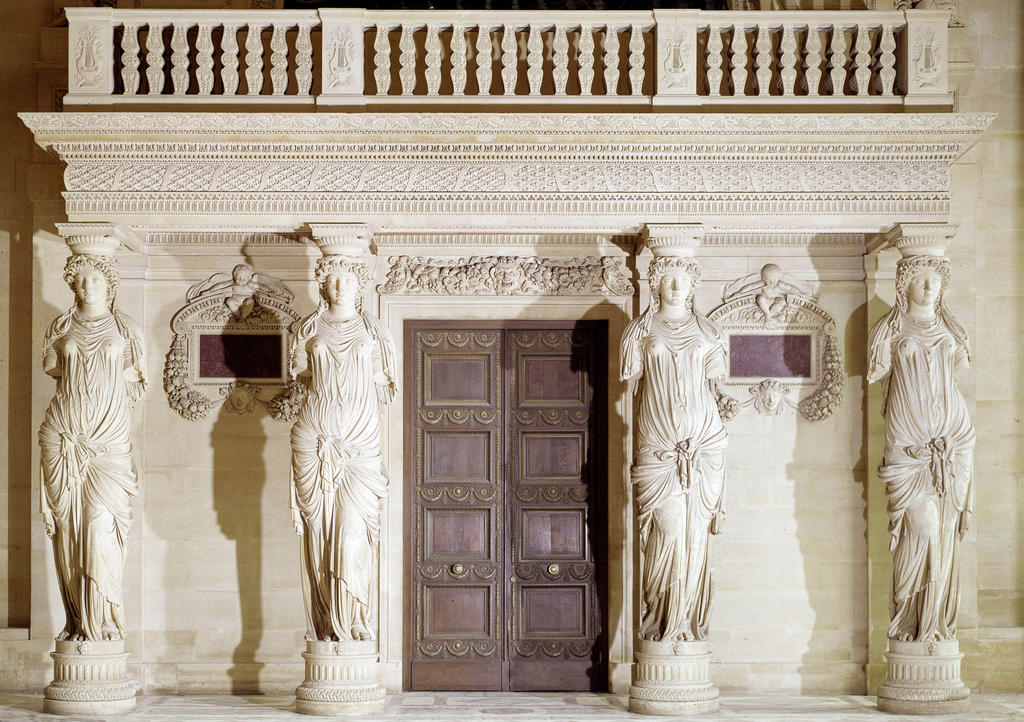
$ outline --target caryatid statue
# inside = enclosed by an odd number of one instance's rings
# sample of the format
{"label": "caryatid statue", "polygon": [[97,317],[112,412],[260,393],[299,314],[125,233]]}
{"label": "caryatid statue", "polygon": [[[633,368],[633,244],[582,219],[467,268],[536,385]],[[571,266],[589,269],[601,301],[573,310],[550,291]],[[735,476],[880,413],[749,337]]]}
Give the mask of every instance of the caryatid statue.
{"label": "caryatid statue", "polygon": [[143,336],[140,326],[116,307],[119,279],[114,253],[120,245],[109,224],[57,224],[72,252],[64,268],[64,278],[75,295],[75,303],[51,323],[43,339],[43,371],[56,380],[56,389],[39,430],[41,481],[41,505],[46,531],[52,540],[59,592],[65,613],[64,627],[56,634],[53,681],[44,689],[44,712],[94,716],[125,711],[134,708],[137,683],[127,677],[125,644],[126,624],[122,582],[128,536],[132,520],[132,501],[140,484],[132,456],[131,410],[147,388]]}
{"label": "caryatid statue", "polygon": [[318,310],[299,322],[291,350],[291,374],[309,389],[291,433],[292,459],[292,509],[294,529],[302,536],[302,580],[309,641],[375,640],[372,592],[377,571],[382,505],[389,488],[382,456],[383,406],[392,400],[396,390],[395,350],[390,331],[362,308],[361,298],[369,277],[365,262],[360,256],[326,255],[317,263],[316,278],[321,293]]}
{"label": "caryatid statue", "polygon": [[393,399],[397,389],[394,340],[386,327],[363,308],[362,298],[370,277],[367,261],[370,228],[360,223],[310,224],[313,235],[323,254],[314,271],[320,297],[317,310],[296,324],[290,356],[290,375],[307,389],[291,433],[292,522],[301,539],[301,577],[307,622],[304,681],[296,690],[296,712],[318,715],[376,713],[384,708],[386,689],[378,682],[375,602],[383,506],[388,490],[388,479],[382,455],[385,405]]}
{"label": "caryatid statue", "polygon": [[726,434],[718,408],[717,383],[727,372],[724,342],[716,326],[693,308],[693,295],[701,273],[693,256],[700,237],[689,238],[687,244],[672,243],[672,235],[681,232],[670,228],[668,245],[649,239],[655,255],[649,267],[650,307],[626,327],[621,349],[621,378],[635,389],[637,413],[634,428],[634,462],[631,472],[639,523],[641,616],[636,640],[637,664],[630,693],[630,710],[654,715],[717,709],[719,692],[708,679],[709,654],[706,643],[712,597],[710,551],[710,537],[722,530]]}
{"label": "caryatid statue", "polygon": [[[888,501],[890,548],[894,558],[889,635],[890,678],[879,692],[880,707],[885,707],[891,697],[899,698],[900,676],[893,661],[905,662],[916,650],[927,657],[925,666],[934,665],[936,655],[948,655],[958,674],[945,676],[957,689],[939,691],[933,701],[940,702],[969,693],[959,680],[959,657],[956,633],[960,602],[959,561],[961,542],[970,525],[974,497],[973,464],[975,432],[964,397],[957,386],[956,377],[969,365],[970,353],[966,332],[943,301],[950,279],[950,262],[939,249],[922,247],[905,238],[897,244],[903,255],[896,268],[896,298],[892,309],[870,330],[867,380],[882,383],[882,409],[885,420],[884,456],[878,470]],[[928,702],[919,692],[912,701]]]}

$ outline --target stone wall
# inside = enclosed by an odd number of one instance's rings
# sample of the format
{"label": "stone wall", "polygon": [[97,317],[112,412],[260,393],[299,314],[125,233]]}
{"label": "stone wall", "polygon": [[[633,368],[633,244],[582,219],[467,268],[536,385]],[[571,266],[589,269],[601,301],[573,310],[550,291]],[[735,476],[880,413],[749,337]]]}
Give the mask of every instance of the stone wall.
{"label": "stone wall", "polygon": [[[747,258],[708,253],[708,280],[697,302],[708,311],[724,283],[772,259],[810,279],[828,276],[821,303],[839,320],[849,378],[839,415],[824,423],[746,415],[731,423],[727,528],[715,543],[717,598],[712,621],[713,677],[726,693],[752,690],[864,693],[877,685],[888,617],[888,553],[885,510],[872,472],[879,460],[867,453],[879,422],[862,414],[878,391],[863,386],[865,333],[886,299],[881,285],[875,298],[860,280],[859,258],[837,260],[805,254]],[[124,258],[121,306],[146,326],[151,387],[137,414],[142,491],[137,501],[125,579],[132,672],[148,692],[289,692],[301,678],[302,607],[295,540],[287,516],[287,428],[264,415],[217,415],[199,424],[186,423],[169,409],[159,382],[171,334],[168,323],[189,284],[240,260],[241,248],[188,257]],[[960,224],[949,303],[972,335],[975,364],[963,387],[975,407],[978,434],[976,523],[965,548],[961,634],[965,681],[975,689],[1019,689],[1024,673],[1024,481],[1020,419],[1024,413],[1023,340],[1016,330],[1024,312],[1020,238],[1024,225],[1024,78],[1020,27],[1024,26],[1024,1],[980,0],[960,9],[961,28],[951,29],[958,110],[999,112],[991,131],[953,168],[953,222]],[[45,325],[72,301],[59,273],[67,253],[53,226],[63,216],[60,167],[37,150],[13,110],[53,110],[55,72],[44,63],[63,59],[62,30],[50,27],[52,3],[35,0],[3,6],[2,88],[10,101],[0,121],[6,142],[0,152],[1,321],[7,341],[0,348],[0,426],[7,429],[0,489],[0,689],[38,691],[50,679],[49,653],[60,616],[48,546],[30,484],[37,462],[34,427],[52,394],[52,381],[40,374],[38,352]],[[311,258],[303,248],[247,258],[257,268],[288,279],[304,312],[312,309]],[[395,689],[400,653],[391,646],[389,684]]]}

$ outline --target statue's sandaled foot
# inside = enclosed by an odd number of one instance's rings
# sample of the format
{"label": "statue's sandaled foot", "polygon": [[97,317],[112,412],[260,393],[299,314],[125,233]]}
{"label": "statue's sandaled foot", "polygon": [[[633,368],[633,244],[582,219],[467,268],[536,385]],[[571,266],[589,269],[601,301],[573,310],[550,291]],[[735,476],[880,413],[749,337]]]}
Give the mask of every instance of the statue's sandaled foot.
{"label": "statue's sandaled foot", "polygon": [[57,634],[55,638],[58,641],[64,641],[70,639],[72,636],[72,632],[70,628],[66,627]]}
{"label": "statue's sandaled foot", "polygon": [[354,624],[351,629],[352,639],[361,641],[370,640],[371,636],[368,630],[362,624]]}

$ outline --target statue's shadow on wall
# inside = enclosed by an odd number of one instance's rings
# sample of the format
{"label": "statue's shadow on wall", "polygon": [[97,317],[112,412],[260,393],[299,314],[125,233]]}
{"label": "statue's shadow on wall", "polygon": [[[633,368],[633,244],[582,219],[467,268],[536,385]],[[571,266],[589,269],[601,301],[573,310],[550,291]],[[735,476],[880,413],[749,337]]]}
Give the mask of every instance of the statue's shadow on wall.
{"label": "statue's shadow on wall", "polygon": [[263,600],[263,530],[262,503],[267,477],[264,455],[266,435],[262,429],[266,412],[259,405],[252,413],[238,414],[225,404],[220,407],[210,438],[213,453],[212,462],[213,502],[221,532],[234,543],[241,637],[232,654],[232,666],[229,673],[232,694],[254,694],[260,692],[260,678],[265,664],[257,661],[257,652],[262,641],[264,623]]}

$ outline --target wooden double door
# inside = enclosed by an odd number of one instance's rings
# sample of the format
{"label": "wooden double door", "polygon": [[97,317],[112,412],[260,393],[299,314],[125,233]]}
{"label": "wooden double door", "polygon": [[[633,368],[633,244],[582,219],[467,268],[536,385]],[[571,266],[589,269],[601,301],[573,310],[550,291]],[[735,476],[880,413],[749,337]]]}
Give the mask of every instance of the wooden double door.
{"label": "wooden double door", "polygon": [[600,690],[605,686],[607,645],[605,639],[606,576],[604,571],[605,537],[607,332],[605,322],[409,322],[405,327],[406,371],[405,448],[406,624],[405,636],[406,688],[414,690]]}

